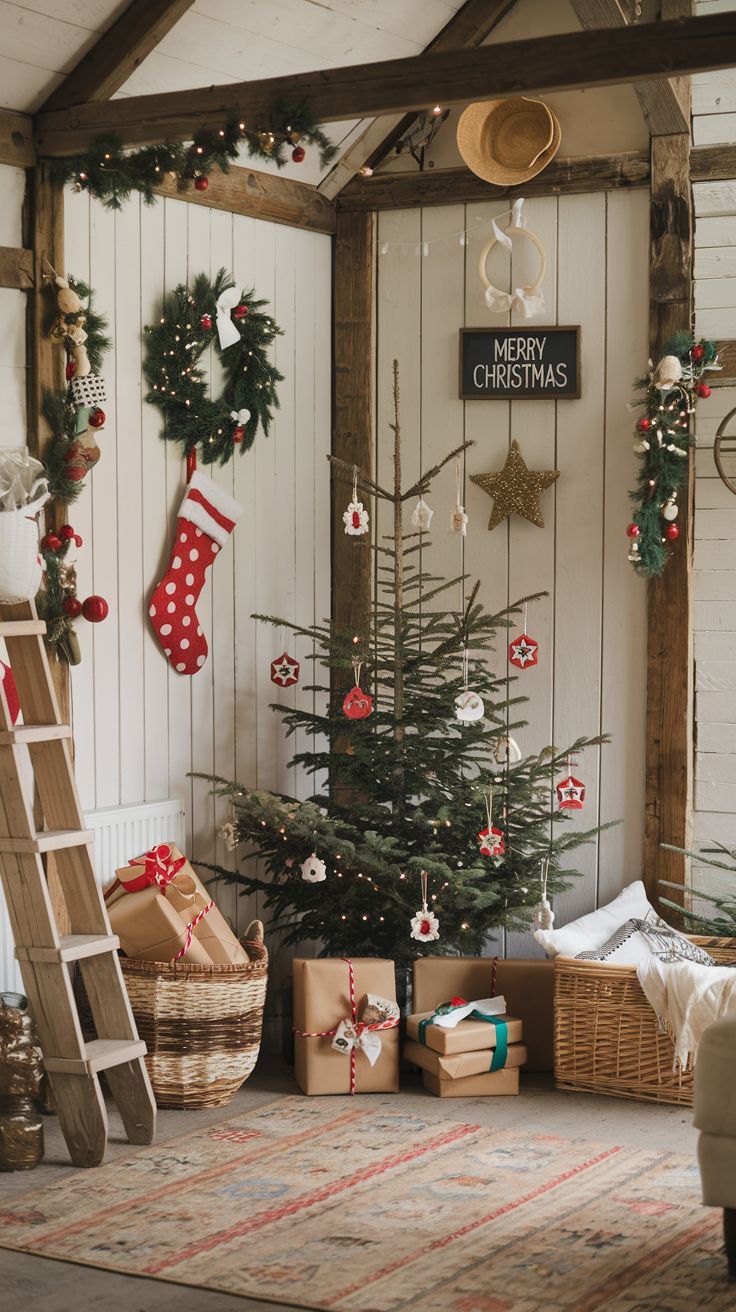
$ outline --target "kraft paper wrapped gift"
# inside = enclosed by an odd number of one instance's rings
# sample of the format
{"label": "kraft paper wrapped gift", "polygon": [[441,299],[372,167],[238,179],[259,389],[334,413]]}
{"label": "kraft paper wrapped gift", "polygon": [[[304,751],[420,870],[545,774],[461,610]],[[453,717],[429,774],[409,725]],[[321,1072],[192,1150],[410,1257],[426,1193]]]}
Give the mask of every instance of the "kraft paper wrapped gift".
{"label": "kraft paper wrapped gift", "polygon": [[127,956],[140,959],[167,962],[179,959],[189,964],[212,965],[248,964],[247,955],[189,863],[174,844],[161,844],[117,871],[115,880],[104,893],[111,926]]}
{"label": "kraft paper wrapped gift", "polygon": [[413,1009],[419,1012],[430,1011],[455,994],[468,999],[500,994],[505,997],[508,1011],[523,1021],[524,1041],[528,1051],[527,1072],[552,1072],[554,1068],[554,962],[550,960],[517,960],[489,958],[424,957],[414,961],[413,978]]}
{"label": "kraft paper wrapped gift", "polygon": [[[297,959],[293,961],[293,1008],[295,1076],[300,1089],[307,1095],[338,1095],[351,1093],[351,1053],[333,1050],[333,1034],[341,1021],[352,1019],[349,966],[344,959]],[[397,1027],[377,1031],[381,1041],[381,1052],[372,1066],[363,1050],[355,1050],[355,1093],[399,1092],[399,1031]],[[396,1001],[394,963],[389,960],[374,958],[351,958],[356,1011],[359,1015],[368,994]]]}
{"label": "kraft paper wrapped gift", "polygon": [[495,1072],[470,1076],[452,1080],[443,1080],[427,1072],[423,1072],[423,1084],[428,1091],[441,1098],[483,1096],[498,1096],[517,1095],[519,1091],[519,1072],[518,1068],[505,1068]]}
{"label": "kraft paper wrapped gift", "polygon": [[[403,1054],[406,1059],[441,1081],[463,1079],[468,1077],[490,1073],[494,1054],[494,1049],[486,1049],[451,1055],[443,1055],[409,1039],[404,1045]],[[523,1066],[527,1058],[527,1051],[524,1043],[513,1043],[508,1048],[504,1069],[515,1069]]]}
{"label": "kraft paper wrapped gift", "polygon": [[[492,1022],[473,1019],[462,1020],[450,1030],[435,1024],[428,1024],[422,1032],[420,1028],[421,1022],[433,1016],[433,1011],[409,1016],[406,1022],[407,1038],[442,1055],[453,1055],[496,1048],[496,1027]],[[522,1021],[507,1014],[497,1016],[497,1020],[507,1022],[507,1041],[509,1045],[522,1042]]]}

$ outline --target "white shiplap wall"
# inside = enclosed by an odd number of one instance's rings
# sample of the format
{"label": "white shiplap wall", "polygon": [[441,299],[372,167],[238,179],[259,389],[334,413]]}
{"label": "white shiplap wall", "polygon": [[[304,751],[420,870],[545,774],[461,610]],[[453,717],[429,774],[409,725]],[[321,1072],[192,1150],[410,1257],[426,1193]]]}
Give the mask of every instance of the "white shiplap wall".
{"label": "white shiplap wall", "polygon": [[[477,443],[466,458],[466,475],[501,467],[511,438],[517,438],[530,467],[560,469],[560,480],[543,497],[544,531],[517,518],[489,533],[490,498],[467,480],[464,500],[471,522],[465,542],[449,533],[448,517],[454,500],[454,468],[448,467],[434,483],[430,567],[448,578],[465,568],[472,580],[480,577],[485,608],[497,611],[520,595],[545,589],[550,595],[529,608],[529,630],[542,645],[539,667],[520,674],[516,688],[528,696],[528,727],[516,735],[524,752],[536,751],[552,741],[562,745],[580,735],[611,731],[613,745],[583,753],[578,772],[589,788],[586,808],[573,822],[582,827],[619,818],[624,822],[575,855],[583,877],[556,904],[560,923],[610,899],[641,870],[645,701],[645,587],[627,562],[628,490],[636,474],[627,401],[647,353],[648,195],[640,191],[527,201],[525,218],[546,248],[545,315],[533,322],[581,325],[582,399],[575,401],[466,402],[458,400],[458,331],[461,326],[502,325],[505,319],[486,310],[477,270],[478,255],[500,203],[381,214],[377,244],[400,242],[378,257],[378,480],[385,481],[390,452],[391,360],[400,359],[404,469],[409,480],[465,438]],[[515,244],[512,268],[498,247],[489,261],[489,276],[502,288],[532,281],[526,242]],[[506,945],[512,955],[529,953],[529,942],[516,940]],[[416,253],[418,244],[438,240],[427,258]],[[468,245],[461,247],[457,233],[470,228]],[[505,646],[500,643],[499,668],[505,670]]]}
{"label": "white shiplap wall", "polygon": [[[147,207],[132,199],[117,215],[87,198],[66,194],[66,269],[92,282],[100,309],[109,315],[115,347],[107,358],[108,419],[100,440],[103,455],[69,517],[86,541],[77,563],[79,595],[98,591],[110,602],[110,618],[99,625],[78,624],[83,663],[73,671],[73,705],[77,776],[84,808],[91,810],[169,797],[185,799],[188,851],[201,862],[227,857],[214,833],[222,819],[204,782],[187,778],[189,771],[213,772],[251,784],[288,789],[296,783],[284,770],[291,753],[270,704],[276,691],[269,678],[269,662],[287,640],[249,618],[257,610],[308,624],[329,614],[329,514],[327,453],[330,442],[331,246],[329,238],[169,200]],[[285,377],[272,433],[211,477],[244,505],[244,514],[210,574],[198,609],[209,644],[208,664],[193,679],[176,675],[169,667],[146,619],[145,604],[167,561],[184,484],[184,463],[178,451],[160,439],[158,412],[145,402],[141,368],[142,329],[158,312],[163,292],[204,269],[213,275],[223,263],[241,284],[267,299],[284,334],[276,340],[275,360]],[[243,927],[255,908],[222,889],[217,897],[227,914]],[[308,698],[300,686],[286,697]],[[295,654],[303,660],[307,652],[297,644]]]}
{"label": "white shiplap wall", "polygon": [[[694,613],[694,649],[696,697],[696,741],[694,837],[699,846],[716,839],[736,847],[736,495],[719,479],[713,458],[713,445],[719,423],[736,405],[736,386],[717,386],[707,400],[698,402],[697,426]],[[695,185],[695,285],[696,333],[715,338],[736,339],[736,179]],[[736,142],[736,70],[726,70],[693,78],[693,135],[695,146]],[[722,889],[725,876],[696,866],[693,879],[696,888]],[[736,9],[736,0],[698,0],[698,14]],[[736,432],[736,415],[728,430]]]}

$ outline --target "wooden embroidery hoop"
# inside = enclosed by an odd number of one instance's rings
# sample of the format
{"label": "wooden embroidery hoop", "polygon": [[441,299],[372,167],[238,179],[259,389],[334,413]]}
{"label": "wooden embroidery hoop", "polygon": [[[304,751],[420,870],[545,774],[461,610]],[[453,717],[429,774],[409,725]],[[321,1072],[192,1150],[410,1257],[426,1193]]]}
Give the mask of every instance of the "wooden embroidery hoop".
{"label": "wooden embroidery hoop", "polygon": [[[540,240],[530,229],[513,223],[513,210],[511,210],[502,222],[498,224],[508,235],[515,234],[523,235],[530,241],[537,251],[540,261],[540,270],[536,281],[532,284],[522,287],[522,292],[525,297],[538,295],[546,273],[546,253]],[[482,284],[486,290],[490,290],[498,296],[509,295],[495,287],[488,278],[486,271],[486,265],[489,254],[498,243],[498,238],[494,233],[489,239],[480,253],[478,267],[479,276]]]}
{"label": "wooden embroidery hoop", "polygon": [[733,454],[733,447],[729,448],[723,444],[729,442],[734,443],[736,435],[727,433],[726,429],[736,414],[736,407],[725,416],[719,425],[716,436],[714,447],[714,459],[720,478],[730,491],[736,493],[736,484],[726,473],[723,462],[723,455]]}

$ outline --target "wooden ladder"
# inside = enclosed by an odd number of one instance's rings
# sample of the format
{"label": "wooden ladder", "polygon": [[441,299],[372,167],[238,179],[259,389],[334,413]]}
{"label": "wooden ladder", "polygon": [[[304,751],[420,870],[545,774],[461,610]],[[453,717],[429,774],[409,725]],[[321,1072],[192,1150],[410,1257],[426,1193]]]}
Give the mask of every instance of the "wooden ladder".
{"label": "wooden ladder", "polygon": [[[71,727],[61,722],[43,637],[47,626],[38,619],[33,601],[0,606],[0,637],[4,638],[22,709],[23,724],[13,728],[4,691],[0,684],[0,872],[23,981],[35,1021],[63,1134],[74,1165],[97,1166],[104,1156],[108,1131],[107,1115],[98,1074],[104,1070],[130,1142],[143,1145],[152,1141],[155,1125],[155,1103],[144,1062],[145,1044],[139,1039],[117,957],[118,939],[112,934],[102,894],[95,878],[91,847],[95,835],[85,829],[70,756]],[[43,853],[53,853],[69,917],[71,934],[59,935],[42,862]],[[78,961],[98,1037],[87,1043],[83,1037],[69,966]],[[36,828],[32,801],[24,791],[23,776],[29,776],[27,751],[35,780],[38,807],[43,816],[43,829]]]}

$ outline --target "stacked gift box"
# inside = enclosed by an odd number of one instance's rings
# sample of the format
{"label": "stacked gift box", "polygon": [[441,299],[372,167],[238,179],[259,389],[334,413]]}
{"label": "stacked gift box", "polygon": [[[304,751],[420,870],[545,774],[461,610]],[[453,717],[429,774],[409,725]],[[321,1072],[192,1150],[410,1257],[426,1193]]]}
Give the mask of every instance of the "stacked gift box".
{"label": "stacked gift box", "polygon": [[301,1090],[308,1095],[398,1092],[399,1062],[399,1009],[396,999],[394,962],[377,958],[295,959],[293,963],[294,997],[294,1048],[296,1080]]}
{"label": "stacked gift box", "polygon": [[428,1012],[411,1014],[407,1019],[407,1041],[404,1047],[404,1056],[421,1069],[424,1087],[439,1097],[491,1096],[515,1095],[519,1093],[519,1071],[528,1058],[523,1039],[522,1020],[507,1014],[505,999],[501,996],[469,1001],[457,995]]}

